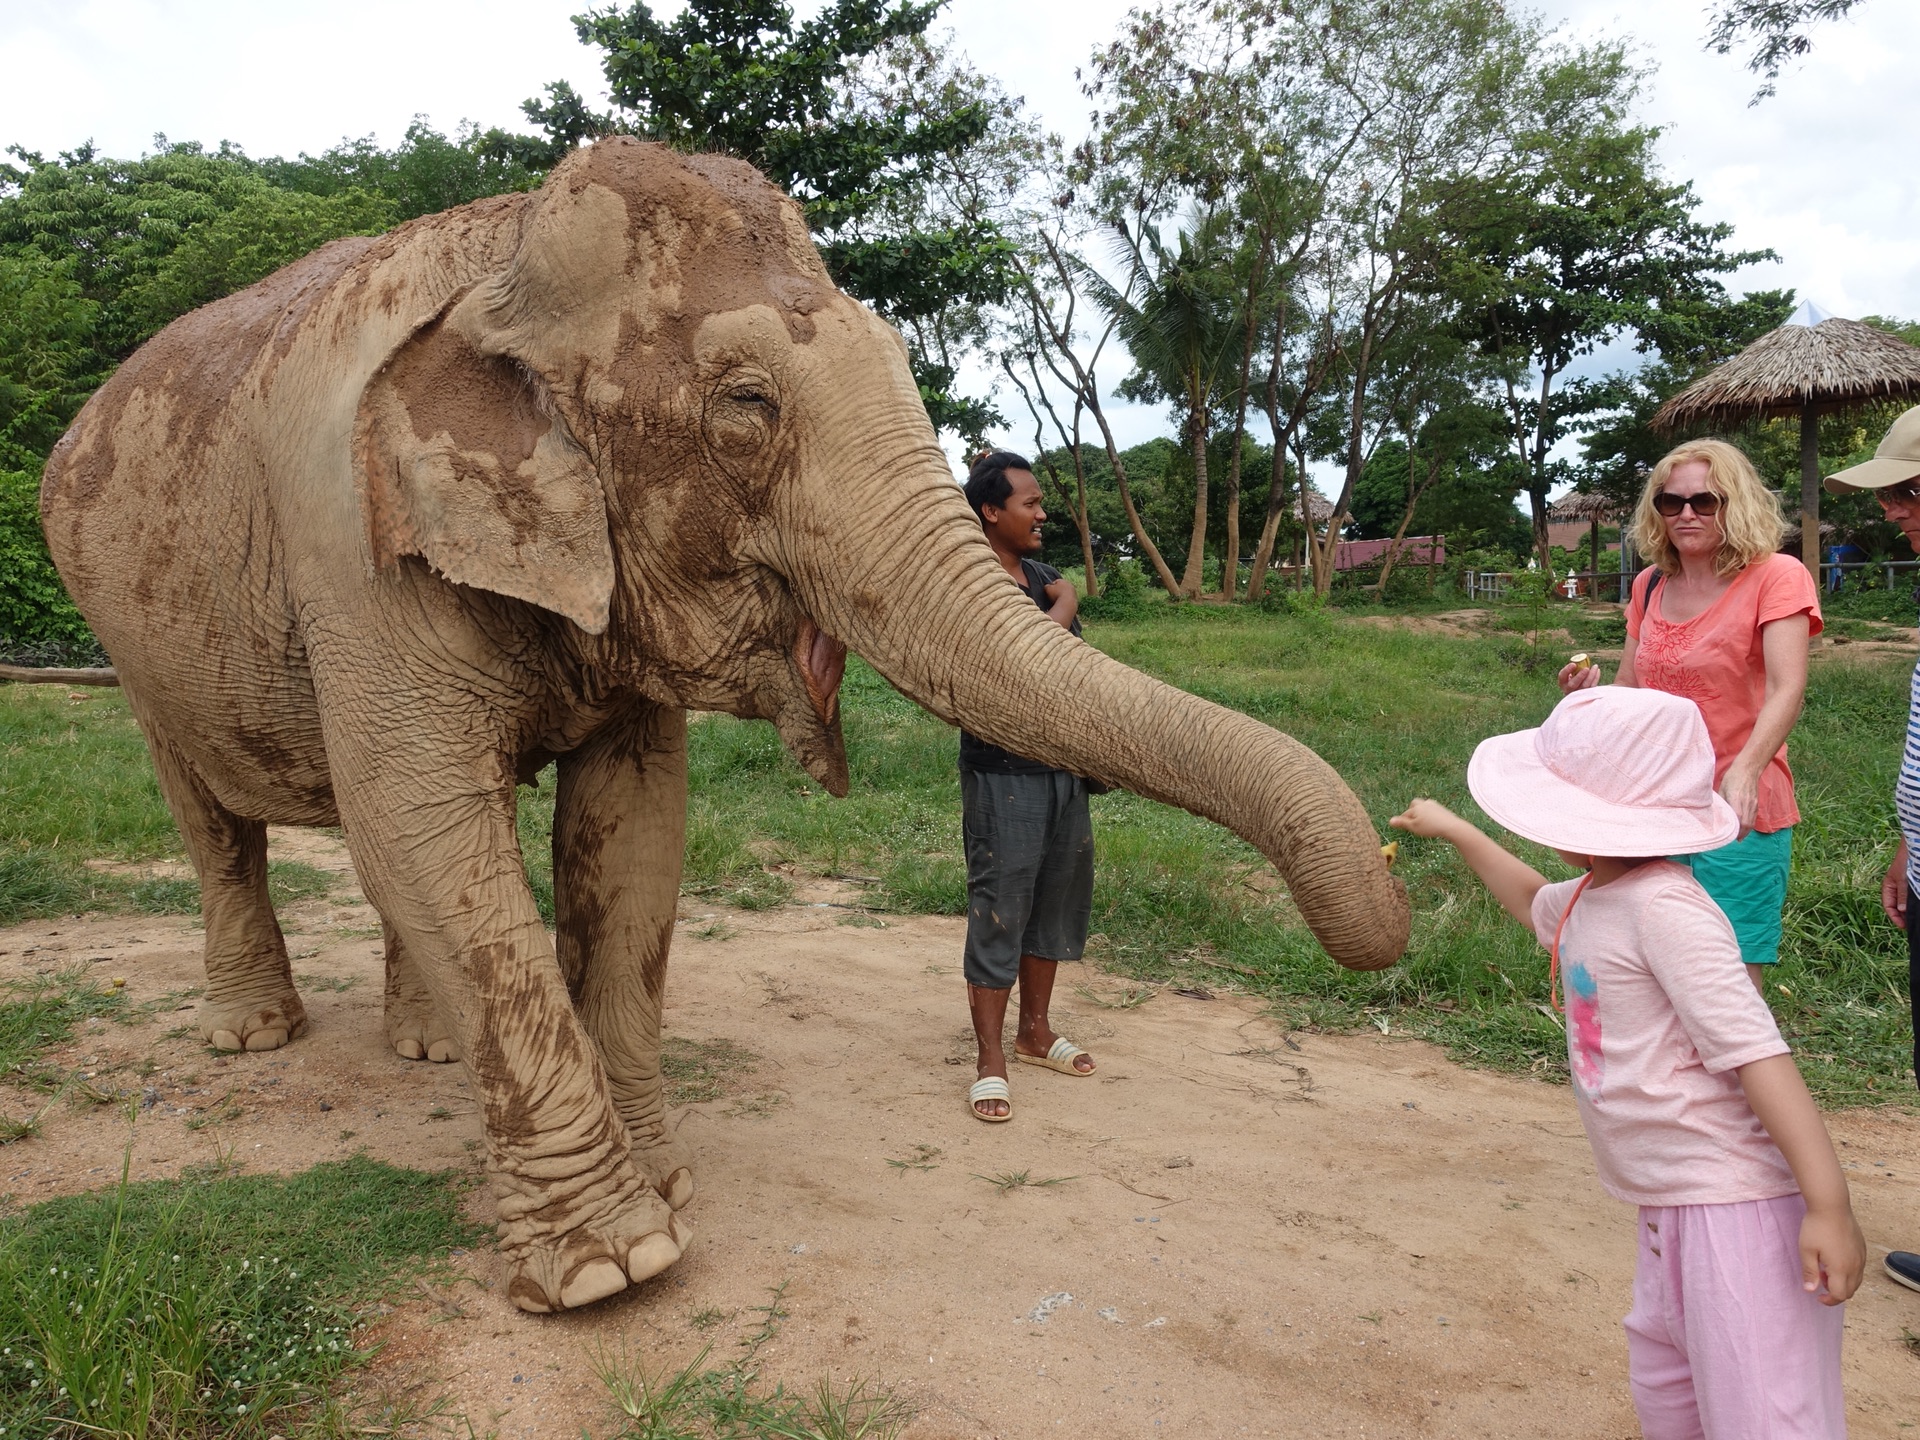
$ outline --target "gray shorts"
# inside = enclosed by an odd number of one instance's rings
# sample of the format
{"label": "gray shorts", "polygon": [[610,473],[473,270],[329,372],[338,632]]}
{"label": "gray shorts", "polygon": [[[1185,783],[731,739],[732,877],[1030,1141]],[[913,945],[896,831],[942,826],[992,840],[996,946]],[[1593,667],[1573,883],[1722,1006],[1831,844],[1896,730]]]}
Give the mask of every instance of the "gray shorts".
{"label": "gray shorts", "polygon": [[1092,903],[1093,845],[1086,785],[1080,778],[1058,771],[1035,775],[1005,775],[962,770],[961,777],[969,904],[964,970],[968,982],[981,988],[1011,989],[1023,954],[1051,960],[1079,960],[1084,952]]}

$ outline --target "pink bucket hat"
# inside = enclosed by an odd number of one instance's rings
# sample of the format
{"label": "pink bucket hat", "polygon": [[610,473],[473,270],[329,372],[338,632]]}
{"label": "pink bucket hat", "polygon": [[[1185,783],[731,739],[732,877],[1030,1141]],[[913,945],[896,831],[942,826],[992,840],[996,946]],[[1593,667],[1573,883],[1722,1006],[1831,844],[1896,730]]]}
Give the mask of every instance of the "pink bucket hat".
{"label": "pink bucket hat", "polygon": [[1468,768],[1469,790],[1487,815],[1512,832],[1546,846],[1579,854],[1625,857],[1681,855],[1715,849],[1736,839],[1740,828],[1734,810],[1714,791],[1715,759],[1703,717],[1692,701],[1651,689],[1605,685],[1579,691],[1563,699],[1539,728],[1489,738],[1478,746]]}

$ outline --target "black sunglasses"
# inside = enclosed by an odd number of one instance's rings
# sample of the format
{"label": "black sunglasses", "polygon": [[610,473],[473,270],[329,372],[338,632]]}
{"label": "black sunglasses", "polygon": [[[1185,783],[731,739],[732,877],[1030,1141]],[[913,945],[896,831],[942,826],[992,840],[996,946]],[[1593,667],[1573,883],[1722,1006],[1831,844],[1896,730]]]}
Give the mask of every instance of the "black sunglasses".
{"label": "black sunglasses", "polygon": [[1873,493],[1883,506],[1890,502],[1913,503],[1920,500],[1920,481],[1912,480],[1881,488]]}
{"label": "black sunglasses", "polygon": [[1701,492],[1688,496],[1662,491],[1653,497],[1653,506],[1660,515],[1670,518],[1678,516],[1683,509],[1690,506],[1696,515],[1703,518],[1710,517],[1716,514],[1722,502],[1719,496],[1711,492]]}

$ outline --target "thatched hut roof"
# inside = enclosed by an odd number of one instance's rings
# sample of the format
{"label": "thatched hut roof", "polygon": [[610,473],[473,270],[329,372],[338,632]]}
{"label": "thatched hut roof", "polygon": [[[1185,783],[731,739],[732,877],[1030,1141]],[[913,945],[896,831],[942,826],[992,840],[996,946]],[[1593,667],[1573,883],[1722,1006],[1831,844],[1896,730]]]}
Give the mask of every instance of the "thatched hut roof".
{"label": "thatched hut roof", "polygon": [[[1332,519],[1335,507],[1332,502],[1316,490],[1308,489],[1304,491],[1305,517],[1308,524],[1313,526],[1324,525]],[[1296,501],[1296,515],[1300,514],[1300,501]]]}
{"label": "thatched hut roof", "polygon": [[1736,423],[1756,418],[1801,416],[1808,401],[1821,414],[1871,400],[1920,397],[1920,349],[1876,328],[1853,320],[1828,316],[1806,304],[1793,320],[1770,332],[1666,402],[1651,422],[1656,431]]}
{"label": "thatched hut roof", "polygon": [[1602,495],[1574,491],[1555,502],[1549,509],[1549,519],[1556,522],[1582,521],[1606,523],[1614,518],[1623,507]]}

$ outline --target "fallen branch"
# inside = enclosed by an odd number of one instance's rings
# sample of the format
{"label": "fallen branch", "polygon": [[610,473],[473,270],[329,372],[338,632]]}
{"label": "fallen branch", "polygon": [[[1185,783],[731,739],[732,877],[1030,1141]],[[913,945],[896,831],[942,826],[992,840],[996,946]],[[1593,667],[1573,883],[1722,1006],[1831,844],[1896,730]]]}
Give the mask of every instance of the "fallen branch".
{"label": "fallen branch", "polygon": [[115,687],[121,685],[116,670],[111,667],[97,668],[39,668],[0,664],[0,681],[29,684],[56,684],[72,686]]}

